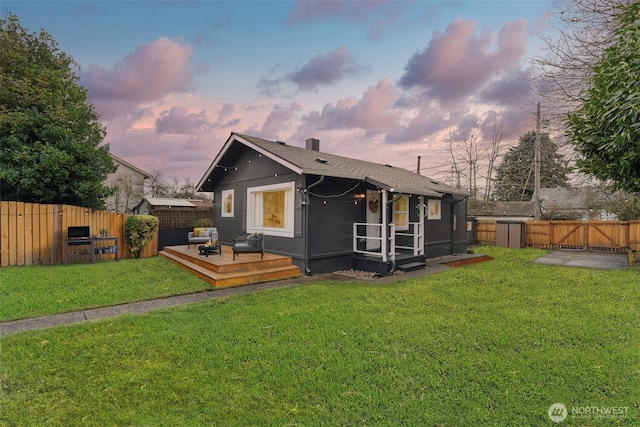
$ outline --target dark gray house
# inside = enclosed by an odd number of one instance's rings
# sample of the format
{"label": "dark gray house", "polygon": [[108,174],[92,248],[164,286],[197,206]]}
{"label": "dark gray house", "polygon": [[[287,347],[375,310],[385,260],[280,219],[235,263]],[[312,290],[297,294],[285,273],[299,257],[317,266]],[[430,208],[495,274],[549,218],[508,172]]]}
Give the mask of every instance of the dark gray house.
{"label": "dark gray house", "polygon": [[218,230],[221,243],[230,245],[235,236],[256,232],[265,233],[265,250],[287,256],[307,274],[324,273],[353,268],[384,273],[393,269],[422,262],[426,258],[466,252],[467,193],[461,190],[404,169],[339,156],[319,151],[319,140],[309,138],[303,148],[240,134],[232,133],[198,184],[198,191],[214,192],[214,223]]}

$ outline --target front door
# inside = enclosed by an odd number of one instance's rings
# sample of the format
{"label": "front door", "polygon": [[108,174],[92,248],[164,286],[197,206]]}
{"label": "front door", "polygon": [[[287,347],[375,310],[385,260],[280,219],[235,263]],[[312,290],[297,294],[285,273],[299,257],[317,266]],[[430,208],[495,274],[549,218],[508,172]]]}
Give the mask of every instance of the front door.
{"label": "front door", "polygon": [[[375,190],[367,190],[366,197],[366,224],[381,224],[381,206],[380,193]],[[371,251],[380,250],[381,246],[380,240],[374,239],[367,239],[366,250]],[[379,238],[381,235],[381,230],[379,226],[367,226],[366,229],[367,237],[375,237]]]}

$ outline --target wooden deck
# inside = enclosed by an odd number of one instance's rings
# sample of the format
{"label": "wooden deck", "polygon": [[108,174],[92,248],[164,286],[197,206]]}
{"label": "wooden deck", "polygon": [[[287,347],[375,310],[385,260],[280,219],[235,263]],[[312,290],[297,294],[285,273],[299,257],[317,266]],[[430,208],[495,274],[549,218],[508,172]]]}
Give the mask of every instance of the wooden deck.
{"label": "wooden deck", "polygon": [[231,246],[221,245],[221,255],[200,255],[196,244],[189,247],[185,246],[167,246],[158,254],[186,269],[217,288],[240,286],[255,283],[291,278],[300,276],[299,267],[293,265],[290,257],[264,253],[264,260],[260,259],[260,254],[237,254],[234,262]]}

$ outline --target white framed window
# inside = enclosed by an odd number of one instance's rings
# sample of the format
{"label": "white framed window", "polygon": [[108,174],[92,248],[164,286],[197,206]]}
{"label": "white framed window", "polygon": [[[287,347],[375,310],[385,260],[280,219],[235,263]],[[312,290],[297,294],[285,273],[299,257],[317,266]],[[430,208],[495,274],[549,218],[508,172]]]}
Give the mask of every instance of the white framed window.
{"label": "white framed window", "polygon": [[427,206],[428,210],[428,220],[440,220],[441,218],[441,200],[435,199],[429,199],[428,202]]}
{"label": "white framed window", "polygon": [[261,232],[269,235],[287,237],[294,237],[294,215],[295,193],[295,182],[290,182],[250,188],[247,189],[247,232]]}
{"label": "white framed window", "polygon": [[393,203],[393,219],[396,230],[409,230],[409,198],[407,195],[403,195]]}
{"label": "white framed window", "polygon": [[221,194],[222,202],[221,217],[234,217],[234,189],[229,190],[223,190]]}

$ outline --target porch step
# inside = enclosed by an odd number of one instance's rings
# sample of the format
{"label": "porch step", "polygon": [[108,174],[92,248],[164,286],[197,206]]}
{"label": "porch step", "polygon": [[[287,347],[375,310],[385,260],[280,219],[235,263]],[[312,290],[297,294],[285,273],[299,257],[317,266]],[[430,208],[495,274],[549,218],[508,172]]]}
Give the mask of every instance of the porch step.
{"label": "porch step", "polygon": [[397,267],[398,270],[405,272],[421,269],[423,269],[427,266],[425,262],[421,262],[417,261],[419,262],[413,262],[405,264],[399,265]]}

